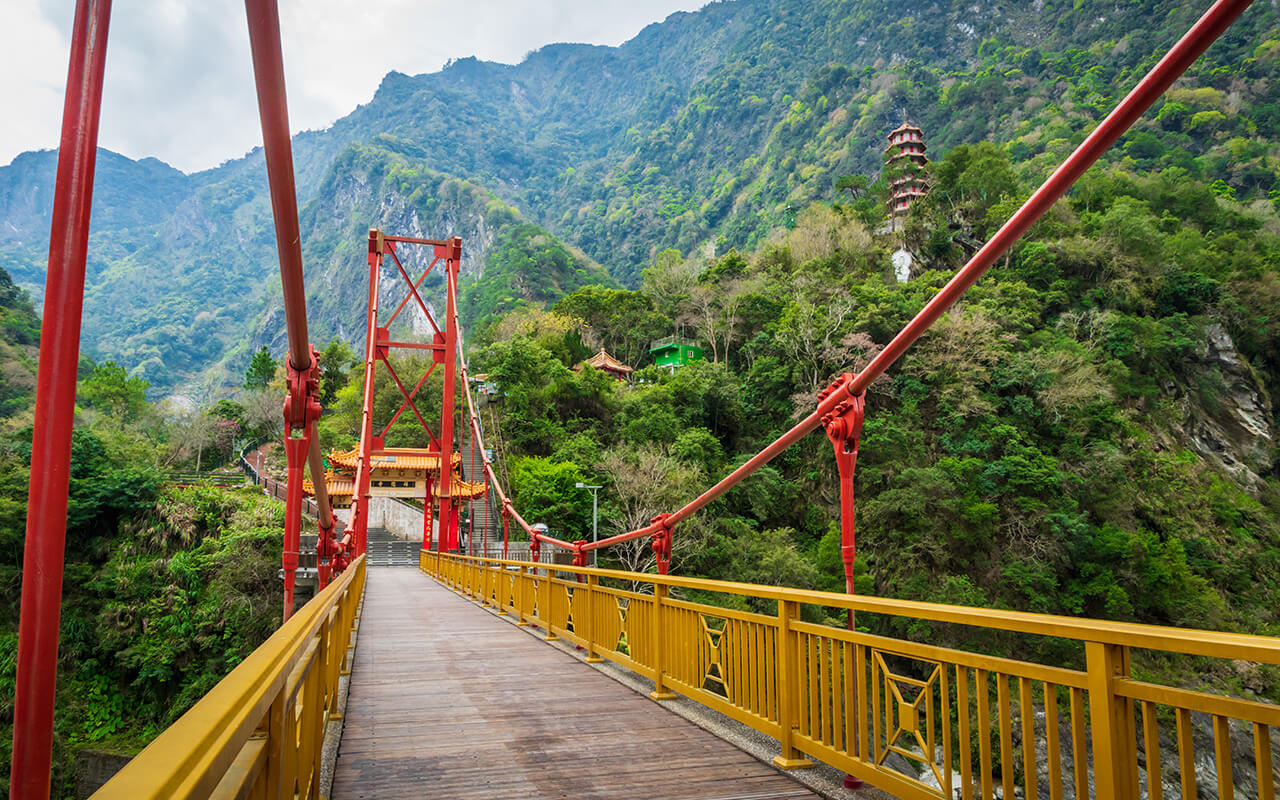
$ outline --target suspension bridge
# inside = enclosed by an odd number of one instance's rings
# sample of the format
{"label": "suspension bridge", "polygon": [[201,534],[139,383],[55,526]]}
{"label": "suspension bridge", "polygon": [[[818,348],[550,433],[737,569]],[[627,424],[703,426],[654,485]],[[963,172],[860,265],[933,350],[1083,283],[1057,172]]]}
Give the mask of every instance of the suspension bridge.
{"label": "suspension bridge", "polygon": [[[847,788],[869,784],[903,798],[1049,798],[1275,797],[1279,706],[1140,680],[1131,671],[1131,652],[1152,651],[1170,658],[1280,665],[1280,641],[1271,638],[855,596],[854,475],[864,415],[864,392],[994,263],[1250,4],[1247,0],[1218,0],[1012,217],[863,371],[835,378],[806,418],[695,500],[627,533],[594,542],[559,539],[525,521],[500,482],[485,447],[457,321],[457,281],[464,242],[371,231],[361,434],[349,477],[326,473],[317,437],[319,358],[310,343],[277,8],[273,0],[246,0],[289,339],[285,432],[284,623],[269,639],[97,793],[100,798],[607,796],[750,798],[814,796],[785,774],[821,763],[847,774]],[[40,359],[21,611],[11,797],[48,797],[71,431],[91,197],[110,1],[80,0],[76,13],[57,175]],[[845,594],[707,580],[670,574],[671,544],[681,524],[802,438],[822,429],[838,465]],[[425,519],[417,570],[368,567],[369,502],[391,460],[420,464]],[[1008,642],[1049,636],[1077,654],[1080,669],[873,635],[853,626],[856,613],[981,628]],[[719,715],[730,725],[768,739],[770,759],[759,760],[661,708],[678,699]],[[657,573],[627,573],[587,567],[590,552],[639,539],[652,544]],[[294,610],[304,500],[316,520],[316,596]],[[501,555],[460,553],[459,513],[467,503],[484,503],[481,537],[505,543]],[[373,424],[375,372],[386,369],[402,399],[398,412],[379,432]],[[411,389],[396,373],[388,354],[397,348],[428,352],[432,363]],[[430,444],[414,451],[387,449],[385,435],[409,411]],[[391,324],[411,302],[431,324],[428,341],[392,339]],[[414,400],[437,368],[444,376],[438,425],[426,419]],[[380,281],[394,267],[406,294],[388,316],[381,307]],[[432,260],[415,280],[399,255],[408,248],[426,248]],[[419,292],[429,272],[443,271],[444,296],[429,304]],[[645,687],[642,695],[600,673],[605,666]],[[836,610],[848,625],[819,624],[812,609]],[[528,557],[508,558],[512,533],[528,543]],[[458,469],[465,436],[471,469]]]}

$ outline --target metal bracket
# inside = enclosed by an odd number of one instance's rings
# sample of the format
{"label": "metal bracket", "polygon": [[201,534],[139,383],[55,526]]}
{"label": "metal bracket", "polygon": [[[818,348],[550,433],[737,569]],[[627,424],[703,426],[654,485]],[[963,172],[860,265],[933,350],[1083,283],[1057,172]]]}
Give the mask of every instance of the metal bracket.
{"label": "metal bracket", "polygon": [[[283,407],[283,443],[285,451],[288,477],[286,499],[286,511],[282,563],[285,576],[285,600],[284,617],[286,621],[292,613],[293,593],[298,562],[303,496],[303,473],[314,431],[314,424],[323,410],[318,398],[319,392],[320,363],[316,349],[312,344],[309,348],[310,364],[306,369],[298,369],[290,359],[286,359],[286,382],[287,392]],[[317,550],[328,549],[322,530],[321,543],[317,543]],[[301,432],[297,438],[293,435],[295,431]]]}
{"label": "metal bracket", "polygon": [[286,358],[286,387],[287,393],[283,408],[286,436],[294,430],[305,430],[304,437],[309,438],[311,424],[321,416],[322,408],[319,399],[319,389],[320,367],[319,357],[314,345],[310,345],[310,365],[305,369],[299,369]]}
{"label": "metal bracket", "polygon": [[673,539],[673,526],[670,521],[671,513],[662,513],[651,519],[651,524],[658,525],[660,529],[650,536],[650,543],[657,560],[658,573],[664,575],[668,573]]}
{"label": "metal bracket", "polygon": [[[853,592],[853,568],[856,555],[855,533],[854,486],[853,480],[864,419],[865,393],[858,393],[837,404],[831,412],[822,416],[821,421],[834,449],[840,482],[841,528],[841,551],[845,574],[847,592]],[[852,376],[846,373],[818,395],[820,402],[835,392],[845,390]]]}

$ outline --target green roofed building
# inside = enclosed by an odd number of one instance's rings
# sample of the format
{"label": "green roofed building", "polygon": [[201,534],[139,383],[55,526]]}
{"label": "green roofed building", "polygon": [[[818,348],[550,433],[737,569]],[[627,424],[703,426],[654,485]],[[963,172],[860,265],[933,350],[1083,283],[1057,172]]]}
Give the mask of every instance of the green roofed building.
{"label": "green roofed building", "polygon": [[655,366],[675,368],[704,358],[702,349],[692,341],[673,336],[651,342],[649,351],[653,357]]}

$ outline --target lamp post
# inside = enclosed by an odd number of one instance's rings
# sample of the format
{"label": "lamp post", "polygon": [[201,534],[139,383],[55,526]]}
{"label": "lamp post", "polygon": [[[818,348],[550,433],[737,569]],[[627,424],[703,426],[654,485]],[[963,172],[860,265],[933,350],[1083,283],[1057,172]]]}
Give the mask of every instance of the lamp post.
{"label": "lamp post", "polygon": [[[583,482],[576,482],[575,487],[581,489],[588,489],[592,491],[593,497],[593,505],[592,540],[593,544],[598,541],[598,531],[597,527],[598,513],[598,491],[602,486],[589,485]],[[592,567],[598,566],[598,550],[592,550]]]}

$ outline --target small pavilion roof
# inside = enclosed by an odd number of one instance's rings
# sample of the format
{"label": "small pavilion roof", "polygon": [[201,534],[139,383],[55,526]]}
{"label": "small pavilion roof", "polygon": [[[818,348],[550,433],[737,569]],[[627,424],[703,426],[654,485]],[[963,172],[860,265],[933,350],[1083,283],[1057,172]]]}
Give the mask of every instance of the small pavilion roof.
{"label": "small pavilion roof", "polygon": [[633,368],[619,361],[606,352],[603,347],[599,352],[579,364],[579,368],[584,364],[589,365],[599,370],[625,374],[629,374],[633,372]]}

